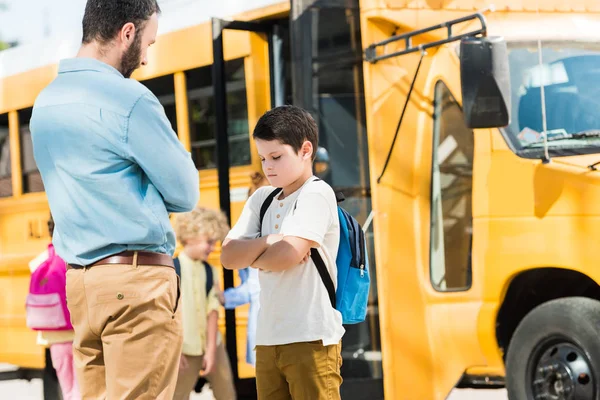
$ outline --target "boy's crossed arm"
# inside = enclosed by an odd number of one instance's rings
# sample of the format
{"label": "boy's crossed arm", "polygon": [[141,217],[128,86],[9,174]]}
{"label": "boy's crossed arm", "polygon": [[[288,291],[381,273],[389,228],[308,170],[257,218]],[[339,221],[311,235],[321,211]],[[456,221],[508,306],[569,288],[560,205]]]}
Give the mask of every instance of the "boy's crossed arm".
{"label": "boy's crossed arm", "polygon": [[281,239],[280,235],[269,235],[254,239],[225,239],[222,246],[221,258],[221,262],[224,268],[233,270],[234,269],[242,269],[252,265],[267,248]]}
{"label": "boy's crossed arm", "polygon": [[264,270],[273,272],[286,270],[307,260],[310,255],[310,251],[311,247],[319,247],[315,242],[295,236],[284,236],[280,234],[271,234],[264,237],[253,239],[239,239],[235,240],[229,239],[225,240],[222,248],[221,261],[223,266],[228,269],[241,269],[250,266]]}
{"label": "boy's crossed arm", "polygon": [[313,241],[295,236],[285,236],[275,243],[271,245],[252,263],[252,267],[274,272],[284,271],[301,263],[306,262],[310,254],[310,248],[319,246]]}
{"label": "boy's crossed arm", "polygon": [[[307,193],[297,200],[294,213],[283,227],[281,234],[272,234],[253,239],[237,239],[227,238],[223,243],[221,255],[221,263],[227,269],[242,269],[250,266],[263,270],[275,272],[284,271],[308,260],[311,248],[319,248],[333,219],[330,203],[335,204],[335,197],[332,191],[328,199],[321,193]],[[261,208],[256,204],[250,205],[251,199],[245,206],[241,216],[233,230],[237,238],[252,237],[260,233],[260,222],[258,212],[251,210]]]}

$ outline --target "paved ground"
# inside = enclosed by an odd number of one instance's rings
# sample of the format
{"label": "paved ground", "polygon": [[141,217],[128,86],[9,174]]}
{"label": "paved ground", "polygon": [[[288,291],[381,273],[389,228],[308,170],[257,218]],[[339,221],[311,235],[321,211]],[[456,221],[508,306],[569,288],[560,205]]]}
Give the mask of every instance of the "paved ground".
{"label": "paved ground", "polygon": [[[43,400],[42,383],[38,378],[30,382],[24,381],[0,381],[0,400]],[[454,390],[447,400],[507,400],[506,390]],[[213,400],[211,389],[206,389],[200,394],[195,394],[191,396],[191,400]],[[0,364],[0,371],[10,369],[10,366]]]}
{"label": "paved ground", "polygon": [[[37,379],[30,382],[22,381],[16,381],[0,382],[0,400],[43,400],[42,389],[42,381]],[[506,394],[505,390],[455,390],[447,400],[507,400]],[[206,388],[201,394],[195,394],[191,396],[191,400],[213,400],[212,392]]]}

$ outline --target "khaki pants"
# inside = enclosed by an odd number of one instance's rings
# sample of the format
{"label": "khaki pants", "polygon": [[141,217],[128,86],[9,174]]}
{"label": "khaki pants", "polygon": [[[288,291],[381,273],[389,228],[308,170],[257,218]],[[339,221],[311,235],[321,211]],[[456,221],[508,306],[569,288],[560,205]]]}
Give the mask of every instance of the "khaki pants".
{"label": "khaki pants", "polygon": [[133,265],[100,265],[84,269],[71,269],[67,271],[67,301],[75,334],[73,352],[76,374],[82,397],[87,400],[100,399],[116,400],[149,399],[171,400],[174,392],[182,343],[181,313],[178,309],[179,297],[179,288],[177,275],[172,267]]}
{"label": "khaki pants", "polygon": [[341,344],[324,346],[321,341],[272,346],[256,346],[256,373],[258,400],[339,400],[342,381],[340,370],[342,364],[341,351]]}
{"label": "khaki pants", "polygon": [[[216,348],[216,358],[213,371],[205,377],[212,389],[213,395],[216,400],[236,400],[236,395],[233,377],[229,359],[222,341]],[[186,356],[188,363],[188,368],[179,371],[175,393],[174,400],[185,400],[189,399],[191,393],[194,388],[203,365],[203,356]]]}

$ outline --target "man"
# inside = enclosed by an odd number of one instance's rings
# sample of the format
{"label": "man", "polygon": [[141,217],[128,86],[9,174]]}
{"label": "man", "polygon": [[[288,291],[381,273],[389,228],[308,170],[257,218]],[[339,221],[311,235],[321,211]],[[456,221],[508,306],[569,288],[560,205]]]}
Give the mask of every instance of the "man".
{"label": "man", "polygon": [[83,21],[83,44],[76,58],[60,62],[58,76],[37,98],[30,124],[36,161],[41,173],[55,223],[54,244],[58,254],[67,261],[67,298],[75,333],[73,348],[77,376],[83,399],[171,399],[174,392],[182,343],[181,315],[178,311],[179,287],[172,260],[176,240],[169,219],[169,212],[185,212],[193,209],[199,198],[198,174],[189,154],[177,139],[157,98],[141,84],[129,78],[135,69],[147,63],[147,49],[155,42],[160,10],[156,0],[88,0]]}

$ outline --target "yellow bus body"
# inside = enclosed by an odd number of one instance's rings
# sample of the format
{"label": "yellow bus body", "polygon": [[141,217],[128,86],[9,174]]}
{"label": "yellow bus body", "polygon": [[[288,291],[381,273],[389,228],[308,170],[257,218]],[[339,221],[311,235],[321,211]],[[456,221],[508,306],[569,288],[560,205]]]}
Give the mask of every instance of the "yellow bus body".
{"label": "yellow bus body", "polygon": [[[431,285],[430,252],[432,141],[435,85],[442,80],[459,104],[461,100],[460,68],[456,42],[427,51],[385,176],[378,182],[419,57],[419,52],[373,64],[363,63],[371,190],[375,218],[374,227],[385,398],[396,400],[443,400],[464,375],[502,377],[505,373],[502,347],[497,334],[498,315],[513,280],[526,271],[549,267],[574,271],[600,283],[600,255],[594,246],[600,234],[600,175],[586,167],[600,159],[595,155],[554,158],[549,164],[516,156],[498,129],[474,130],[472,279],[468,291],[440,292]],[[57,66],[53,64],[0,79],[0,115],[8,114],[12,175],[12,196],[0,200],[0,361],[28,368],[44,368],[43,348],[36,346],[36,334],[26,327],[24,303],[29,283],[28,262],[43,250],[50,239],[45,225],[49,210],[44,193],[23,193],[23,186],[18,111],[32,106],[37,94],[56,76]],[[489,35],[503,36],[509,41],[554,40],[571,41],[600,39],[600,33],[588,28],[600,26],[600,3],[593,0],[546,0],[495,0],[495,12],[486,14]],[[187,86],[185,71],[212,64],[211,24],[206,23],[162,35],[150,51],[149,65],[136,72],[133,77],[141,81],[172,74],[178,135],[189,150],[190,144]],[[426,27],[481,10],[493,4],[486,0],[361,0],[360,13],[363,48],[393,35]],[[268,45],[262,35],[244,32],[226,32],[225,37],[225,60],[243,59],[246,85],[249,131],[270,104]],[[219,207],[216,169],[199,170],[201,205]],[[231,168],[231,191],[243,193],[250,185],[250,173],[261,169],[255,150],[251,152],[251,164]],[[254,376],[254,370],[245,363],[247,306],[237,310],[239,369],[241,378]],[[282,2],[234,17],[241,20],[260,20],[287,17],[290,3]],[[232,196],[232,219],[239,217],[245,198]],[[416,39],[415,43],[443,38],[444,30]],[[217,250],[210,261],[219,266]],[[390,52],[402,44],[392,44],[386,51]],[[219,325],[224,328],[223,314]]]}

